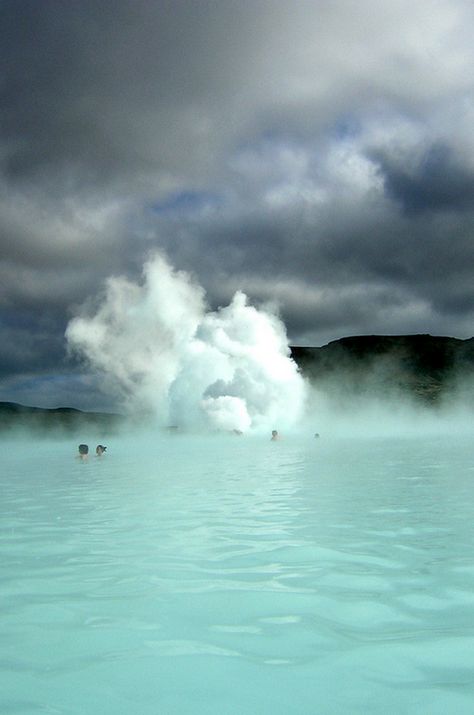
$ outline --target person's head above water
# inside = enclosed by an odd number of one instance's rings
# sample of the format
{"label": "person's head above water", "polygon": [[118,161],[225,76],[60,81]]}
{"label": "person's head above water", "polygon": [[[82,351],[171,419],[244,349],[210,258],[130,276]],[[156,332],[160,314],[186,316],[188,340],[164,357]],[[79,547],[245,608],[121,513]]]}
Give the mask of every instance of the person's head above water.
{"label": "person's head above water", "polygon": [[87,444],[80,444],[78,447],[78,458],[82,460],[87,460],[88,458],[89,449]]}
{"label": "person's head above water", "polygon": [[278,431],[274,429],[271,434],[272,434],[271,439],[272,440],[277,440],[279,439],[279,435]]}
{"label": "person's head above water", "polygon": [[108,447],[99,444],[96,448],[96,455],[98,456],[102,456],[102,453],[103,455],[107,448]]}

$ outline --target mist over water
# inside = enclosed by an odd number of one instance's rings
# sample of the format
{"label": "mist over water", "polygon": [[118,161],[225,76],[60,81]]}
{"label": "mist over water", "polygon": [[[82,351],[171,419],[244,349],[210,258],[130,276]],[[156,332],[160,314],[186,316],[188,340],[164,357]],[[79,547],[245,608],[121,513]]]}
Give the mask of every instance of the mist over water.
{"label": "mist over water", "polygon": [[382,438],[404,438],[418,440],[433,437],[442,437],[461,435],[468,437],[472,435],[474,414],[472,406],[468,399],[470,392],[464,393],[460,389],[447,394],[446,399],[437,404],[424,403],[404,393],[389,393],[376,389],[367,389],[361,394],[355,395],[344,391],[344,387],[331,385],[330,389],[323,383],[315,387],[310,387],[307,398],[305,423],[300,428],[301,433],[319,432],[324,439],[357,438],[367,440]]}
{"label": "mist over water", "polygon": [[155,255],[145,265],[141,285],[120,277],[110,277],[94,309],[89,306],[67,326],[66,337],[70,350],[83,357],[92,368],[102,375],[106,386],[120,401],[128,414],[150,411],[163,424],[189,428],[206,428],[241,431],[271,429],[275,424],[284,429],[293,427],[303,415],[307,387],[291,357],[284,325],[271,310],[250,306],[243,292],[237,292],[229,305],[214,311],[207,311],[204,290],[187,273],[175,270],[161,255]]}

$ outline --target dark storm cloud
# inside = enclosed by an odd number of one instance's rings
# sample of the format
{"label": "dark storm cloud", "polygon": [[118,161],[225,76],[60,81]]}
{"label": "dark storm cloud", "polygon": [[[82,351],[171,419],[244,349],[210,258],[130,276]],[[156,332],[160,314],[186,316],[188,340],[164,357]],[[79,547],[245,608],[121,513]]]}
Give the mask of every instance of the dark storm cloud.
{"label": "dark storm cloud", "polygon": [[[472,266],[474,262],[474,214],[466,209],[457,213],[442,207],[430,213],[411,215],[399,211],[380,178],[378,165],[364,148],[356,145],[351,159],[361,160],[372,183],[358,194],[344,186],[344,178],[331,176],[330,157],[322,171],[323,158],[319,154],[319,168],[311,188],[306,174],[284,189],[291,195],[294,188],[298,188],[298,199],[269,206],[261,187],[247,187],[240,209],[215,212],[199,223],[199,228],[188,219],[185,241],[174,244],[172,232],[166,242],[164,226],[158,231],[172,256],[189,267],[200,266],[215,303],[225,303],[233,289],[244,288],[254,300],[277,300],[293,340],[312,342],[331,337],[328,326],[332,325],[333,337],[348,332],[421,332],[424,328],[436,332],[452,332],[454,323],[469,333],[472,323]],[[220,267],[212,274],[212,264]]]}
{"label": "dark storm cloud", "polygon": [[[303,340],[305,334],[311,336],[315,324],[325,336],[331,323],[336,334],[375,330],[379,332],[420,332],[416,320],[427,320],[432,327],[434,321],[430,310],[439,312],[440,323],[446,331],[454,318],[469,321],[472,315],[472,266],[474,262],[474,216],[466,212],[454,222],[451,216],[413,219],[395,213],[387,206],[382,192],[375,206],[373,197],[363,200],[356,206],[344,204],[340,196],[335,195],[330,204],[303,220],[304,211],[280,210],[275,217],[262,211],[246,215],[244,211],[238,215],[238,224],[231,218],[226,222],[221,214],[197,227],[190,222],[178,243],[172,230],[168,236],[163,225],[159,229],[160,242],[179,265],[198,272],[207,288],[214,306],[228,301],[233,291],[242,288],[256,301],[277,300],[294,339]],[[411,304],[416,314],[425,305],[422,315],[413,315],[408,321],[406,312]],[[396,313],[401,317],[395,322]]]}
{"label": "dark storm cloud", "polygon": [[15,314],[5,315],[0,326],[2,337],[2,349],[0,353],[0,373],[4,378],[19,373],[30,373],[32,366],[39,373],[46,371],[60,372],[65,370],[65,356],[64,343],[61,337],[61,333],[64,328],[62,324],[51,320],[43,321],[36,321],[27,313],[16,312]]}
{"label": "dark storm cloud", "polygon": [[422,154],[413,167],[397,162],[396,158],[389,155],[377,157],[387,193],[401,204],[406,213],[413,214],[424,212],[462,211],[474,209],[474,168],[463,164],[461,157],[456,157],[452,148],[445,144],[435,144]]}
{"label": "dark storm cloud", "polygon": [[[153,250],[165,250],[177,268],[190,270],[207,290],[210,307],[225,304],[236,289],[245,289],[253,301],[277,304],[293,341],[315,345],[347,334],[427,332],[471,336],[474,314],[472,281],[474,216],[472,37],[474,8],[461,0],[331,2],[263,0],[256,3],[134,0],[63,2],[59,0],[6,0],[0,4],[0,310],[2,316],[0,371],[9,376],[8,395],[15,394],[14,376],[42,374],[40,394],[66,395],[67,376],[60,385],[44,376],[78,368],[64,363],[63,329],[80,304],[97,296],[107,276],[121,273],[138,280],[143,262]],[[89,378],[71,377],[77,401],[104,400]],[[18,394],[34,397],[34,382],[27,378]]]}
{"label": "dark storm cloud", "polygon": [[89,0],[79,3],[65,3],[58,0],[30,1],[2,2],[0,41],[4,58],[4,79],[1,89],[1,121],[4,150],[3,164],[6,178],[16,182],[46,178],[78,190],[92,184],[153,181],[158,170],[172,176],[176,171],[192,173],[198,164],[201,171],[212,156],[206,153],[211,130],[214,143],[218,136],[228,132],[227,123],[215,116],[216,104],[224,100],[223,113],[229,114],[233,79],[246,69],[245,43],[257,31],[259,12],[247,13],[235,3],[155,2],[140,0],[103,3]]}
{"label": "dark storm cloud", "polygon": [[[377,101],[400,101],[401,105],[433,105],[433,89],[450,94],[460,83],[459,76],[446,70],[452,60],[451,36],[461,20],[459,2],[423,2],[417,9],[403,0],[384,8],[372,0],[361,4],[299,2],[292,7],[280,0],[266,0],[256,3],[174,1],[118,0],[111,4],[89,0],[69,4],[58,0],[8,0],[0,6],[0,40],[3,76],[0,98],[4,172],[11,181],[48,179],[66,189],[118,181],[155,183],[158,170],[169,178],[196,177],[216,166],[219,148],[261,132],[294,130],[309,136],[319,127],[339,116]],[[431,54],[443,31],[446,36],[445,57]],[[460,75],[464,68],[456,55]]]}

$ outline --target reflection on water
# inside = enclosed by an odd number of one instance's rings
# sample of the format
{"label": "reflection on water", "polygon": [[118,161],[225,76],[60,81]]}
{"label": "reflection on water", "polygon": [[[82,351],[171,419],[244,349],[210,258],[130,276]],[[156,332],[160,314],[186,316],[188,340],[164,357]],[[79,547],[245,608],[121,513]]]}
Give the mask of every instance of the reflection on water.
{"label": "reflection on water", "polygon": [[18,442],[4,445],[4,467],[1,479],[1,543],[3,612],[0,711],[7,713],[190,713],[228,714],[243,713],[471,713],[474,691],[473,452],[467,440],[314,440],[291,438],[275,443],[259,438],[169,436],[116,441],[103,459],[74,460],[75,444],[41,443],[32,448]]}

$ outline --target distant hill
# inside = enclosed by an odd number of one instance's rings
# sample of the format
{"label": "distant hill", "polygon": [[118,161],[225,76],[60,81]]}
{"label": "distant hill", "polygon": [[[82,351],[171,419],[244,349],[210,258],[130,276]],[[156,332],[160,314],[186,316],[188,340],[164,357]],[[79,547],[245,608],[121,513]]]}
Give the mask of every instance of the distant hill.
{"label": "distant hill", "polygon": [[0,431],[12,430],[20,427],[35,431],[44,432],[56,431],[61,432],[72,432],[91,427],[97,428],[103,436],[109,434],[119,427],[123,417],[117,414],[94,412],[85,412],[74,408],[62,407],[50,409],[26,406],[12,402],[0,402]]}
{"label": "distant hill", "polygon": [[474,378],[474,337],[466,340],[422,334],[394,336],[375,335],[346,337],[332,342],[322,347],[291,347],[291,354],[303,374],[316,386],[323,386],[328,392],[345,391],[355,395],[368,391],[405,393],[425,402],[437,403],[460,378]]}

